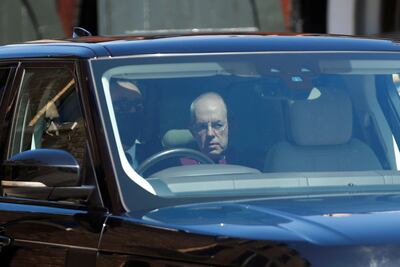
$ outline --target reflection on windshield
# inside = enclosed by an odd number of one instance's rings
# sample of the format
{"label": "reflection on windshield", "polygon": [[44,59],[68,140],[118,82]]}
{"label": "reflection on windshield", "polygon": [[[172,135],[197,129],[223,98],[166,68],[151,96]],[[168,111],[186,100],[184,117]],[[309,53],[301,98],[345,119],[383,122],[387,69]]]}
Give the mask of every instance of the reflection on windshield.
{"label": "reflection on windshield", "polygon": [[163,196],[221,195],[287,193],[294,188],[304,189],[314,186],[323,191],[335,187],[367,186],[371,187],[398,183],[398,140],[400,136],[398,124],[400,103],[397,91],[400,64],[395,55],[353,54],[349,53],[289,54],[267,54],[217,55],[127,59],[120,59],[94,62],[94,68],[99,74],[99,86],[107,90],[111,98],[111,120],[115,120],[120,146],[118,153],[121,161],[127,161],[136,172],[154,187],[156,194]]}

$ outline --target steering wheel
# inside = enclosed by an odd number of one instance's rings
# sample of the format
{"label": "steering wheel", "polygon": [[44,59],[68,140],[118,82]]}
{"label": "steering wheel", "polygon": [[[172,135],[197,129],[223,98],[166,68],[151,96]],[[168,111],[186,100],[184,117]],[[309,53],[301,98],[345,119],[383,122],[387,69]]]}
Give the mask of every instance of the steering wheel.
{"label": "steering wheel", "polygon": [[137,171],[142,176],[145,172],[158,163],[167,159],[179,157],[188,157],[198,161],[199,163],[204,164],[215,164],[214,161],[207,156],[200,152],[193,149],[185,148],[173,148],[171,149],[163,150],[151,156],[141,163]]}

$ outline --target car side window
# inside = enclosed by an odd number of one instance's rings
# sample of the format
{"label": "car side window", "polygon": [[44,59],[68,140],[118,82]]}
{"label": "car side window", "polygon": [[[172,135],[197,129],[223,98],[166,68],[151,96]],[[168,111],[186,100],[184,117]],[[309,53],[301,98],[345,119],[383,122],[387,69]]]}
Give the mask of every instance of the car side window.
{"label": "car side window", "polygon": [[4,88],[6,87],[10,71],[10,69],[8,68],[0,68],[0,104],[2,101],[2,97],[4,93]]}
{"label": "car side window", "polygon": [[56,67],[50,67],[48,68],[26,68],[21,83],[18,100],[13,120],[13,126],[11,146],[11,156],[24,151],[42,148],[49,148],[66,150],[74,156],[82,167],[84,156],[86,139],[82,113],[80,109],[76,88],[76,82],[73,73],[70,68]]}

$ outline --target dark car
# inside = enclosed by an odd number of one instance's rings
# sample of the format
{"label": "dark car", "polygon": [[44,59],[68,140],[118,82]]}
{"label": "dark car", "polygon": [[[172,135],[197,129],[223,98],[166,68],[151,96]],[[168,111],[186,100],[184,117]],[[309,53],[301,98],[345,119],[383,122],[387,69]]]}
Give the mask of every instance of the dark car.
{"label": "dark car", "polygon": [[83,37],[62,41],[41,41],[0,47],[0,174],[1,186],[0,209],[0,266],[313,266],[400,266],[400,105],[400,45],[396,41],[339,36],[253,34],[207,34],[172,36],[114,37]]}

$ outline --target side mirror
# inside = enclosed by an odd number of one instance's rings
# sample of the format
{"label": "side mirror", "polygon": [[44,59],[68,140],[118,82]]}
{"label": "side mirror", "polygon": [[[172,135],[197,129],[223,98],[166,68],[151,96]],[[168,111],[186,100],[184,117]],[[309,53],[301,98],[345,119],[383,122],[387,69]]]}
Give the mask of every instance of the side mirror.
{"label": "side mirror", "polygon": [[8,196],[50,200],[65,200],[69,199],[82,200],[87,199],[94,188],[90,186],[80,186],[80,168],[76,159],[69,153],[63,150],[53,149],[37,149],[35,150],[25,151],[15,155],[3,163],[5,177],[1,182],[3,195]]}

